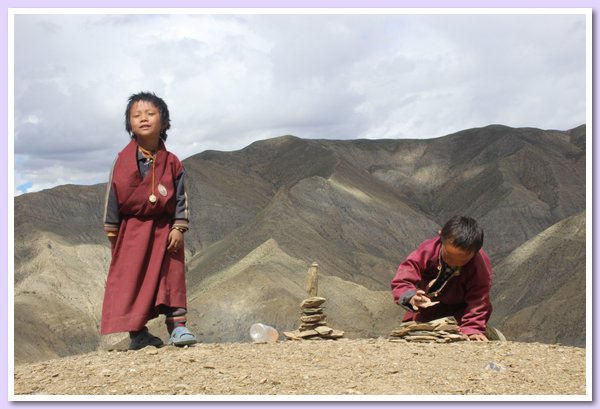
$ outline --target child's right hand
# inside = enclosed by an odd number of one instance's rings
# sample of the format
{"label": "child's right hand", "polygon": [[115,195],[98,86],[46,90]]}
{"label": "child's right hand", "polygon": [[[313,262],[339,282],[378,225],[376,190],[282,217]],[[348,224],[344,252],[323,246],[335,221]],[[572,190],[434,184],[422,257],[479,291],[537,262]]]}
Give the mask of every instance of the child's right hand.
{"label": "child's right hand", "polygon": [[111,246],[111,251],[115,251],[114,250],[117,240],[117,236],[109,236],[108,238],[110,242]]}
{"label": "child's right hand", "polygon": [[432,300],[425,295],[426,293],[422,290],[417,290],[416,295],[415,295],[410,299],[410,303],[412,306],[413,310],[418,311],[420,307],[425,307],[429,305],[430,305],[431,301]]}
{"label": "child's right hand", "polygon": [[183,246],[183,233],[176,229],[171,229],[171,230],[168,237],[167,250],[168,251],[173,254],[177,253],[179,249]]}

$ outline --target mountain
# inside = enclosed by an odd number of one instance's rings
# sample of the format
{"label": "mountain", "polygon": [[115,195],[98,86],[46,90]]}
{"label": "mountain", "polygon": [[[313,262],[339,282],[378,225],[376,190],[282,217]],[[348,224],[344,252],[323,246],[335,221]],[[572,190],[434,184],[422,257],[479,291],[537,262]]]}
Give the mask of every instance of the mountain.
{"label": "mountain", "polygon": [[533,341],[551,343],[559,343],[577,346],[585,346],[586,322],[586,213],[581,212],[550,227],[517,248],[498,264],[495,269],[495,284],[492,294],[492,300],[496,308],[494,315],[496,324],[500,327],[507,338],[520,341]]}
{"label": "mountain", "polygon": [[[496,263],[533,236],[558,222],[585,209],[585,125],[566,132],[492,125],[429,140],[309,140],[288,136],[259,141],[235,152],[206,151],[184,160],[193,227],[186,235],[189,324],[204,342],[246,341],[249,325],[260,320],[284,331],[298,327],[299,301],[305,297],[303,286],[306,271],[313,261],[320,265],[320,294],[327,299],[328,322],[351,337],[386,336],[402,314],[392,301],[388,285],[399,263],[422,241],[435,235],[447,218],[457,213],[477,217],[486,232],[485,247]],[[88,186],[64,186],[15,198],[15,338],[24,340],[15,344],[15,359],[26,361],[87,351],[123,340],[123,334],[100,338],[97,331],[104,284],[110,258],[108,243],[102,232],[101,213],[105,185]],[[149,326],[165,338],[164,326],[158,319]]]}

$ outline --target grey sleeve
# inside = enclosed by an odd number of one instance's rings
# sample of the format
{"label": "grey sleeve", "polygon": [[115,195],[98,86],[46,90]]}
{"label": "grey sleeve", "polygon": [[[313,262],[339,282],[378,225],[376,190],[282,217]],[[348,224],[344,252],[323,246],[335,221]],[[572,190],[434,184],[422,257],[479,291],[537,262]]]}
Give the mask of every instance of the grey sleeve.
{"label": "grey sleeve", "polygon": [[411,304],[410,303],[410,299],[414,296],[416,295],[416,291],[412,290],[408,291],[400,297],[398,304],[399,305],[406,310],[409,311],[413,312],[414,310]]}
{"label": "grey sleeve", "polygon": [[185,171],[182,171],[180,175],[176,178],[175,182],[176,198],[176,207],[175,211],[174,220],[175,225],[182,227],[187,227],[188,225],[190,215],[189,212],[188,200],[186,191],[185,186]]}
{"label": "grey sleeve", "polygon": [[104,215],[103,219],[104,225],[104,230],[107,232],[111,232],[118,231],[120,223],[120,219],[118,203],[113,187],[112,180],[114,165],[116,163],[116,159],[111,169],[109,180],[107,184],[105,198]]}

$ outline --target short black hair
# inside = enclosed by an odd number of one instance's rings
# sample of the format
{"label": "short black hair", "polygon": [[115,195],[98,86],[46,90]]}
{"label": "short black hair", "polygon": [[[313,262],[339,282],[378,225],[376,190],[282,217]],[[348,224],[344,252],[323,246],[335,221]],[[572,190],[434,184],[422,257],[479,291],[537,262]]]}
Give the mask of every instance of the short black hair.
{"label": "short black hair", "polygon": [[483,245],[484,235],[483,229],[479,227],[475,219],[464,216],[455,216],[448,220],[443,227],[440,234],[442,242],[448,242],[460,249],[476,253],[480,250]]}
{"label": "short black hair", "polygon": [[167,138],[167,130],[170,129],[170,117],[167,105],[163,99],[150,92],[139,92],[141,93],[134,94],[129,97],[125,115],[125,123],[126,131],[133,137],[135,136],[131,134],[130,111],[133,104],[139,101],[144,101],[149,102],[156,106],[160,112],[161,129],[160,138],[165,142]]}

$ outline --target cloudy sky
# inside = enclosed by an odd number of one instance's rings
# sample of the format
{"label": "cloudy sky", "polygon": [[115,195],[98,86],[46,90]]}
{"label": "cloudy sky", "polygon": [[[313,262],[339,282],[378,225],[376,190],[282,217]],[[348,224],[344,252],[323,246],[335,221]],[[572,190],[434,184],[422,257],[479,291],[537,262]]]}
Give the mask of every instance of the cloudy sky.
{"label": "cloudy sky", "polygon": [[124,128],[124,111],[128,95],[146,89],[164,98],[170,108],[172,125],[166,147],[183,159],[205,150],[238,150],[254,141],[289,134],[304,138],[350,139],[365,138],[434,138],[469,128],[495,124],[567,130],[586,122],[585,15],[397,15],[393,14],[371,15],[128,14],[52,15],[17,14],[14,18],[14,123],[15,195],[69,183],[90,184],[105,182],[116,153],[129,141]]}

